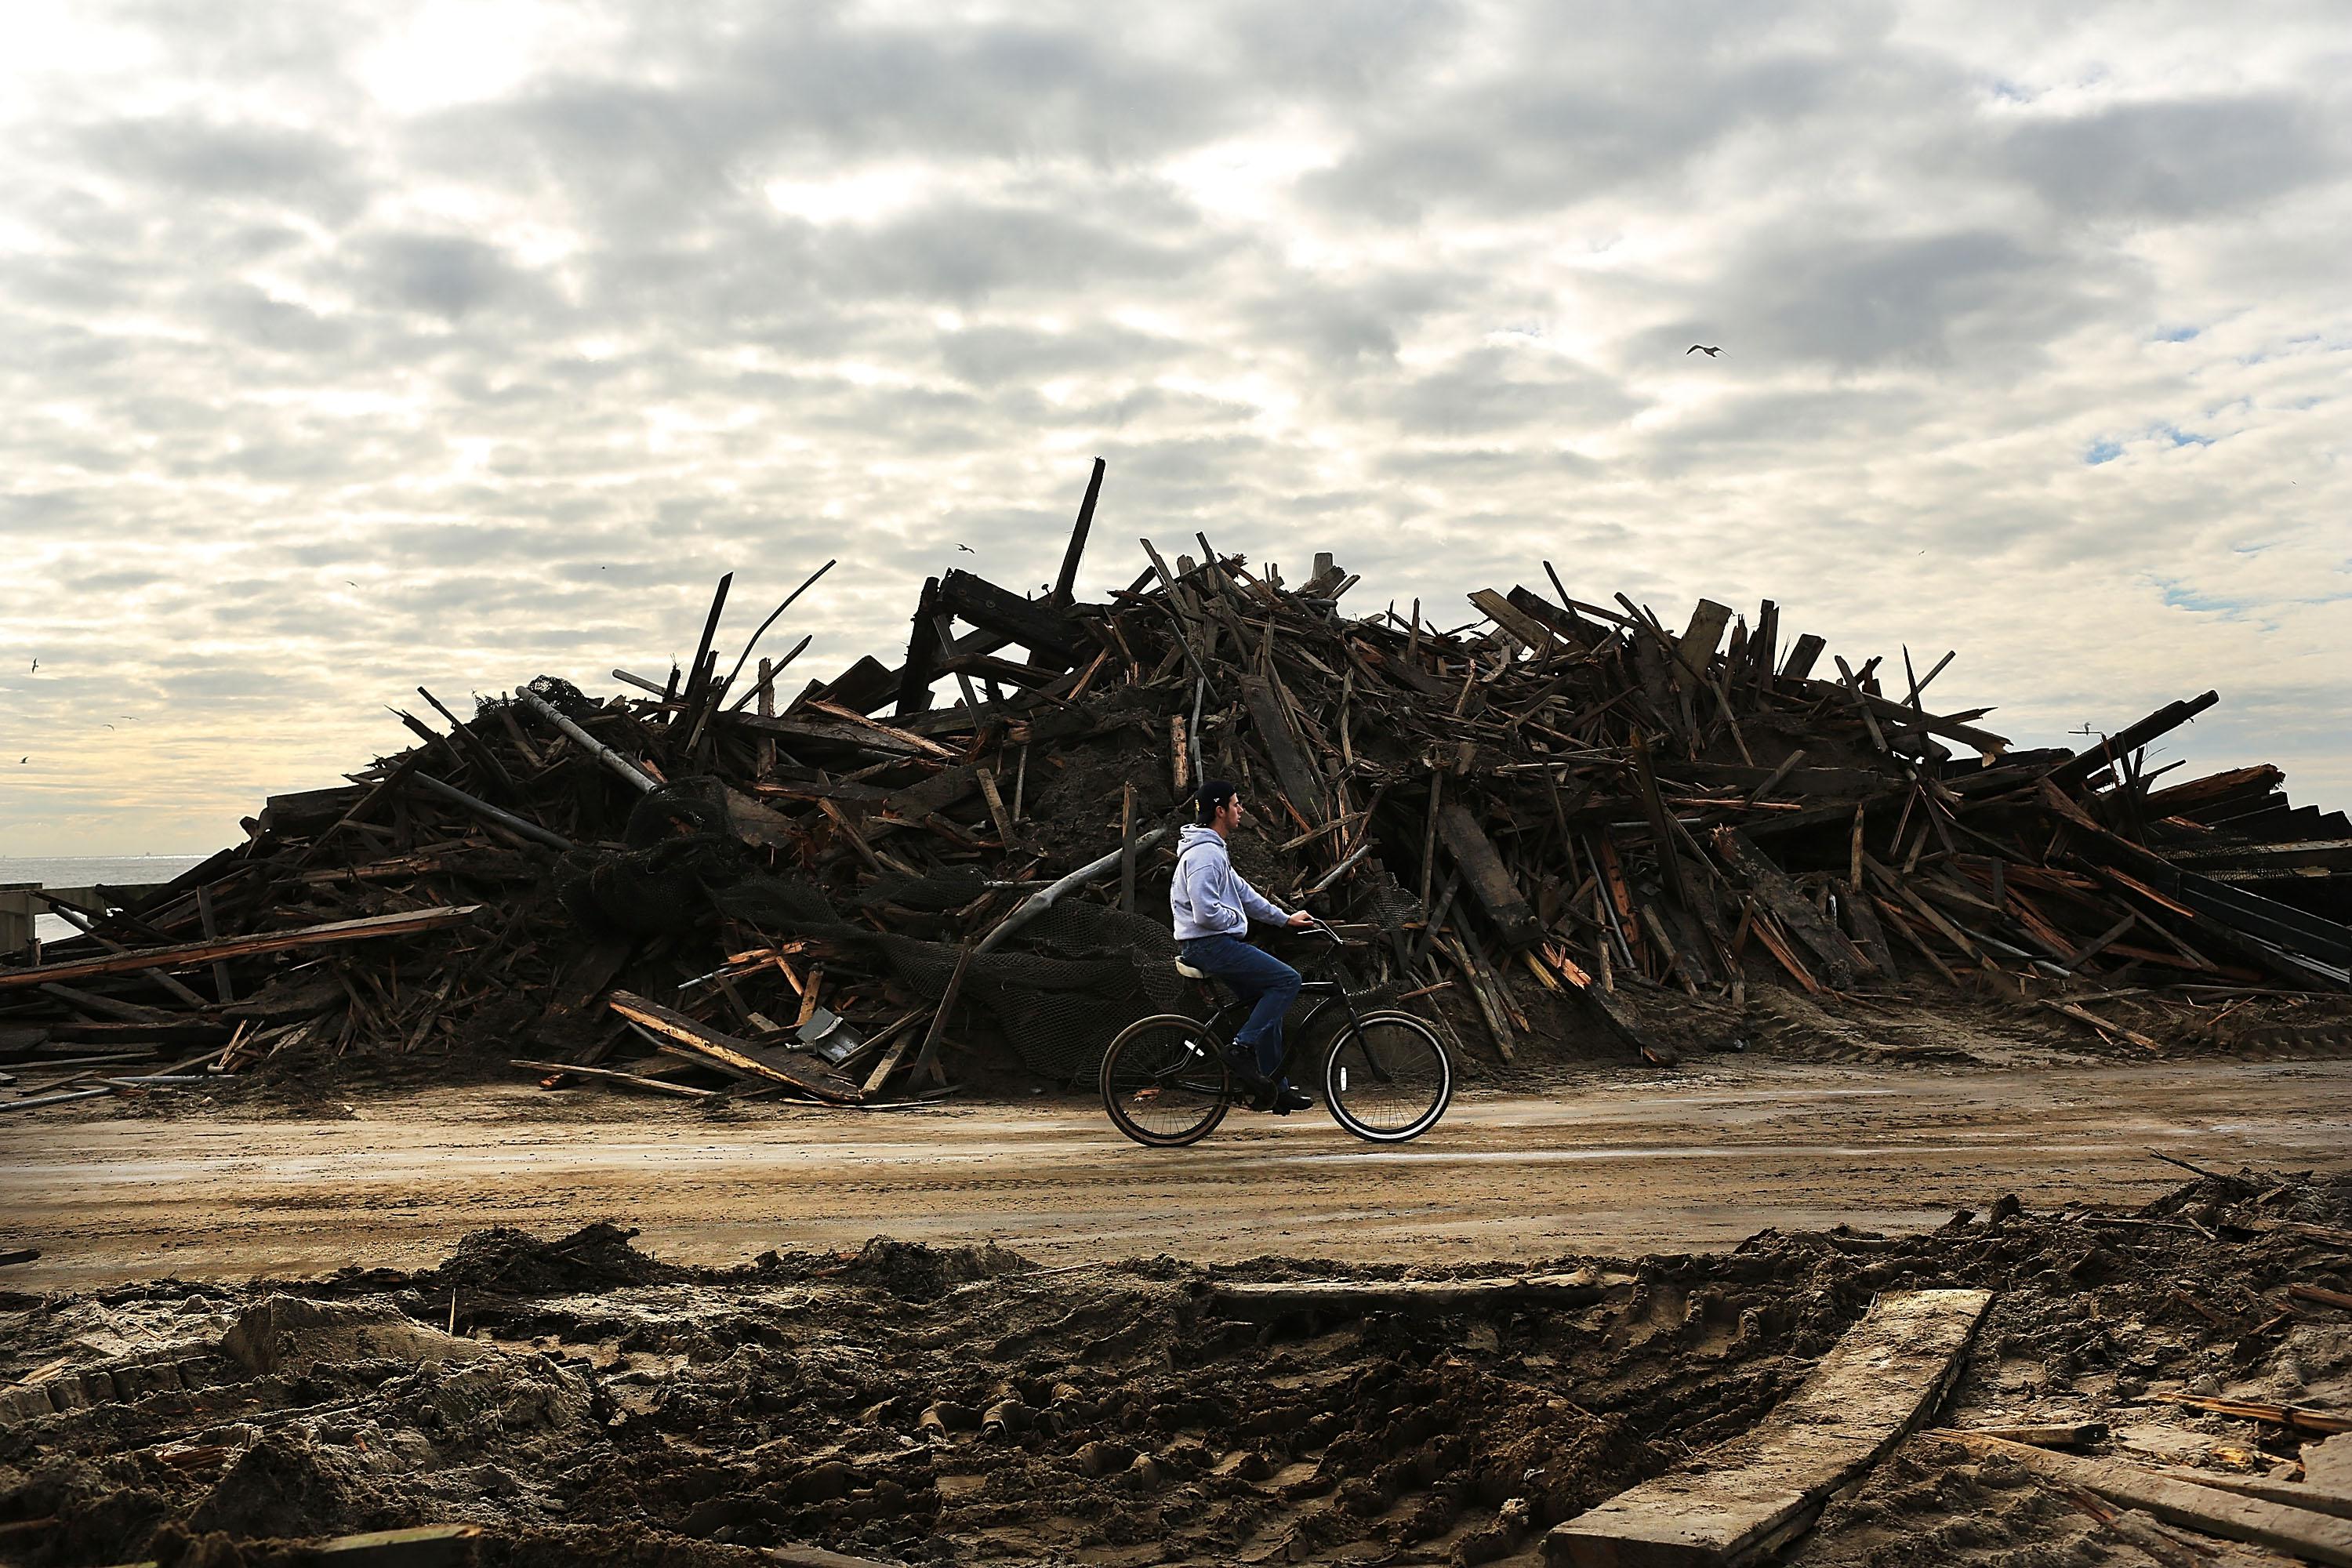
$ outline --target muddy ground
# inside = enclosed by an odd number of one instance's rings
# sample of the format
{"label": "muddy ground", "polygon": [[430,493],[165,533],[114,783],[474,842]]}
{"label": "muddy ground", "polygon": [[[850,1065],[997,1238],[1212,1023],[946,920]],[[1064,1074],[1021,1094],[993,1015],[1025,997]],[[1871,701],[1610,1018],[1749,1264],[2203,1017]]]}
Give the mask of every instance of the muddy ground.
{"label": "muddy ground", "polygon": [[2033,1058],[2001,1066],[1804,1062],[1717,1054],[1671,1072],[1615,1068],[1561,1077],[1546,1095],[1466,1091],[1435,1131],[1403,1149],[1361,1145],[1320,1112],[1285,1120],[1236,1114],[1202,1146],[1157,1152],[1126,1143],[1093,1102],[1042,1097],[883,1113],[745,1104],[717,1116],[678,1102],[585,1089],[546,1093],[527,1083],[373,1095],[262,1119],[238,1105],[164,1120],[77,1119],[37,1110],[0,1123],[0,1243],[39,1246],[45,1256],[0,1278],[18,1289],[82,1289],[171,1274],[199,1281],[316,1275],[347,1265],[425,1268],[472,1230],[504,1225],[548,1231],[599,1215],[642,1229],[646,1248],[681,1264],[731,1265],[771,1247],[852,1250],[877,1234],[939,1246],[1000,1244],[1051,1266],[1148,1251],[1218,1263],[1271,1253],[1413,1265],[1730,1247],[1759,1228],[1930,1228],[1957,1208],[2013,1190],[2036,1208],[2070,1200],[2145,1203],[2179,1173],[2147,1155],[2150,1146],[2215,1167],[2352,1168],[2352,1062],[2339,1058],[2245,1062],[2195,1058],[2118,1067]]}
{"label": "muddy ground", "polygon": [[[2214,1394],[2340,1409],[2352,1400],[2352,1312],[2286,1300],[2287,1284],[2352,1287],[2352,1251],[2246,1226],[2252,1217],[2352,1223],[2352,1178],[2248,1173],[2182,1185],[2125,1217],[1998,1198],[1916,1235],[1765,1231],[1726,1253],[1545,1259],[1606,1282],[1585,1308],[1246,1317],[1214,1293],[1226,1281],[1406,1274],[1299,1258],[1207,1265],[1151,1257],[1046,1272],[1013,1251],[877,1241],[853,1253],[769,1253],[732,1269],[691,1268],[656,1259],[605,1224],[541,1239],[510,1228],[473,1234],[436,1268],[227,1287],[162,1280],[0,1303],[0,1562],[35,1565],[286,1562],[266,1542],[423,1523],[478,1523],[482,1563],[763,1563],[760,1549],[803,1543],[884,1562],[1538,1563],[1544,1528],[1756,1422],[1885,1288],[1961,1285],[2000,1292],[1945,1418],[1957,1424],[2102,1419],[2114,1428],[2104,1450],[2246,1473],[2292,1462],[2294,1435],[2168,1404],[2170,1394]],[[2055,1489],[1914,1436],[1790,1552],[1800,1564],[2269,1562],[2131,1519],[2119,1529]]]}

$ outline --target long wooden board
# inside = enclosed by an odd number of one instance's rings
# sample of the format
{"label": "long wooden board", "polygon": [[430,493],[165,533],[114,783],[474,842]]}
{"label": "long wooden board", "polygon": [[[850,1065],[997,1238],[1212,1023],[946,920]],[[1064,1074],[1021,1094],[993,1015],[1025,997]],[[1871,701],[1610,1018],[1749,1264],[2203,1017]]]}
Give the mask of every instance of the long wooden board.
{"label": "long wooden board", "polygon": [[771,1051],[712,1028],[687,1016],[625,991],[615,990],[607,998],[607,1005],[616,1014],[741,1074],[782,1084],[816,1098],[840,1103],[856,1103],[862,1097],[855,1084],[811,1063],[795,1059],[788,1053]]}
{"label": "long wooden board", "polygon": [[1546,1557],[1584,1568],[1734,1568],[1776,1548],[1811,1524],[1831,1493],[1864,1471],[1935,1407],[1955,1379],[1993,1296],[1987,1290],[1938,1289],[1883,1295],[1822,1362],[1805,1384],[1748,1434],[1705,1453],[1703,1468],[1671,1471],[1556,1527],[1547,1543]]}
{"label": "long wooden board", "polygon": [[226,959],[311,946],[415,933],[457,924],[471,918],[482,905],[440,907],[251,935],[175,944],[0,972],[0,990],[91,976],[163,968],[189,967]]}
{"label": "long wooden board", "polygon": [[1498,1306],[1579,1307],[1599,1301],[1614,1289],[1632,1285],[1633,1276],[1585,1268],[1566,1274],[1520,1275],[1455,1280],[1320,1280],[1224,1283],[1213,1288],[1209,1299],[1215,1308],[1231,1316],[1257,1320],[1312,1310],[1333,1313],[1405,1310],[1441,1311]]}
{"label": "long wooden board", "polygon": [[2150,1513],[2162,1521],[2211,1535],[2249,1542],[2336,1568],[2352,1568],[2352,1521],[2212,1488],[2113,1459],[2087,1458],[1962,1433],[1936,1434],[1978,1455],[2004,1457],[2034,1474]]}

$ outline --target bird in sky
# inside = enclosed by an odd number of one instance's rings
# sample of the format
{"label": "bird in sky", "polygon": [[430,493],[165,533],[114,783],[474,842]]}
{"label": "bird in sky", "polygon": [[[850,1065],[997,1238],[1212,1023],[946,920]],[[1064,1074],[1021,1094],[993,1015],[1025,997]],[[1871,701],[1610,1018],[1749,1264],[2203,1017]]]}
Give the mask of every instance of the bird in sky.
{"label": "bird in sky", "polygon": [[114,724],[110,722],[104,724],[103,727],[110,731],[114,731],[118,727]]}
{"label": "bird in sky", "polygon": [[346,580],[348,585],[357,587],[358,585],[354,580]]}
{"label": "bird in sky", "polygon": [[29,755],[20,757],[20,765],[29,764]]}
{"label": "bird in sky", "polygon": [[1711,358],[1719,355],[1721,351],[1719,346],[1709,346],[1695,344],[1685,351],[1685,355],[1691,353],[1704,353]]}
{"label": "bird in sky", "polygon": [[39,661],[37,656],[32,661],[31,668],[31,672],[37,672],[39,666]]}
{"label": "bird in sky", "polygon": [[955,545],[955,549],[961,552],[976,553],[972,547],[960,542]]}

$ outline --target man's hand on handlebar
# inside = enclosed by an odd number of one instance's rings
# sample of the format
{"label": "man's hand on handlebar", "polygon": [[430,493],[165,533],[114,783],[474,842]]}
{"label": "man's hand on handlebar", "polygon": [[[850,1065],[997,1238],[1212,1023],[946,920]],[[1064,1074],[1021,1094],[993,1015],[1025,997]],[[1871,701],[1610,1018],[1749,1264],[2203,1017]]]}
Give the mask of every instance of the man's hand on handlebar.
{"label": "man's hand on handlebar", "polygon": [[1320,924],[1317,917],[1302,910],[1294,912],[1287,918],[1287,927],[1294,929],[1306,929]]}

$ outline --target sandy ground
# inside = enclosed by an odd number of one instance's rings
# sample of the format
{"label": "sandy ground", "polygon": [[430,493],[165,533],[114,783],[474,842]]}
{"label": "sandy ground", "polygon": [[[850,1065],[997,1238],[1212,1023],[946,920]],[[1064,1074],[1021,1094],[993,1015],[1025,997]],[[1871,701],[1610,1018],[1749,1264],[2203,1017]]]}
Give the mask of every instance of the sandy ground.
{"label": "sandy ground", "polygon": [[346,1265],[417,1268],[444,1258],[464,1233],[499,1224],[552,1232],[601,1217],[641,1228],[646,1249],[681,1264],[730,1265],[769,1248],[853,1248],[877,1234],[943,1245],[992,1239],[1047,1264],[1165,1253],[1207,1262],[1276,1253],[1380,1263],[1643,1253],[1727,1246],[1766,1226],[1919,1229],[2011,1191],[2028,1202],[2144,1201],[2183,1177],[2146,1149],[2221,1167],[2352,1169],[2352,1062],[2183,1061],[2142,1067],[2005,1070],[1832,1067],[1727,1058],[1675,1073],[1598,1071],[1543,1097],[1467,1097],[1421,1142],[1393,1151],[1357,1143],[1319,1112],[1288,1120],[1237,1115],[1202,1146],[1164,1152],[1128,1145],[1090,1103],[1058,1100],[867,1113],[749,1107],[715,1120],[685,1107],[586,1090],[488,1088],[354,1101],[344,1120],[24,1120],[0,1129],[0,1233],[45,1255],[5,1274],[14,1289],[81,1288],[170,1273],[191,1280],[314,1275]]}

